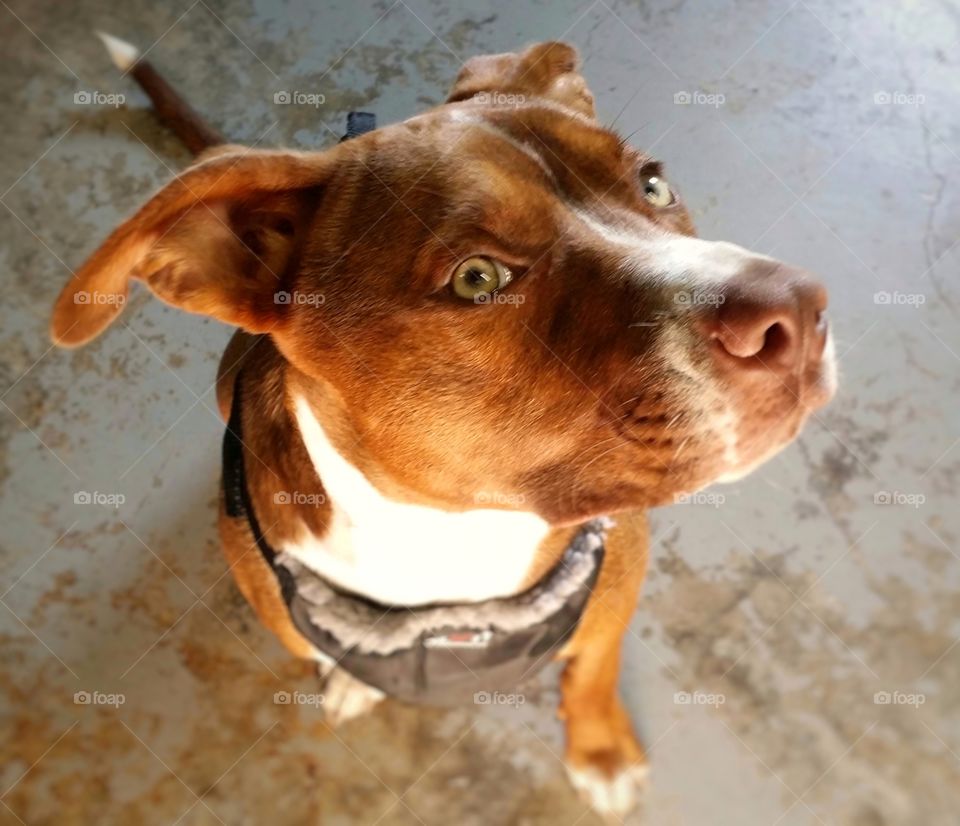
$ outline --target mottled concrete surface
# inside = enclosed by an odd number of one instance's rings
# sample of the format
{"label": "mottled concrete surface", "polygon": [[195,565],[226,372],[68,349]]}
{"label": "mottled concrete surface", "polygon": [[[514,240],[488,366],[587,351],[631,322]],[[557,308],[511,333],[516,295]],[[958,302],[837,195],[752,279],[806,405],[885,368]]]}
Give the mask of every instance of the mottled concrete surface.
{"label": "mottled concrete surface", "polygon": [[[320,146],[331,142],[349,108],[368,107],[390,122],[438,101],[465,57],[553,37],[578,45],[602,116],[665,159],[706,237],[731,239],[815,269],[830,281],[843,390],[796,444],[748,480],[654,515],[656,545],[650,578],[627,641],[622,689],[653,758],[652,786],[636,824],[676,824],[955,824],[960,822],[960,612],[957,485],[960,466],[958,262],[960,115],[960,10],[954,2],[641,2],[618,0],[454,4],[417,0],[373,4],[203,0],[179,2],[2,2],[2,269],[2,538],[0,820],[3,824],[347,824],[585,824],[597,822],[565,785],[553,673],[526,688],[524,706],[436,712],[385,703],[373,715],[332,733],[314,707],[274,704],[274,691],[318,691],[308,667],[291,660],[256,622],[227,574],[213,529],[220,434],[212,393],[215,363],[230,331],[163,307],[138,291],[119,325],[90,347],[70,354],[48,349],[48,308],[66,277],[116,224],[188,157],[154,121],[141,94],[114,71],[90,30],[98,27],[153,47],[152,57],[229,136],[250,143]],[[325,94],[323,107],[274,105],[280,89]],[[123,694],[120,708],[74,703],[78,691]],[[119,507],[74,504],[80,490],[124,495]],[[124,94],[124,106],[76,104],[76,91]],[[673,103],[682,91],[699,93],[688,106]]]}

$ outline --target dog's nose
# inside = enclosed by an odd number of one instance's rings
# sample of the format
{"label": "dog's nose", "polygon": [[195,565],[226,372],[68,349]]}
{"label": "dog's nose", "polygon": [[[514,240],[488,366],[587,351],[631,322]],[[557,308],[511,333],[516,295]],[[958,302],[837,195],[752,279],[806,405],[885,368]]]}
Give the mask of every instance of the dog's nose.
{"label": "dog's nose", "polygon": [[767,259],[757,259],[748,263],[719,289],[712,311],[702,319],[706,334],[717,343],[721,360],[733,368],[756,366],[783,372],[792,372],[821,359],[826,339],[826,322],[823,315],[827,305],[827,293],[822,284],[807,272]]}

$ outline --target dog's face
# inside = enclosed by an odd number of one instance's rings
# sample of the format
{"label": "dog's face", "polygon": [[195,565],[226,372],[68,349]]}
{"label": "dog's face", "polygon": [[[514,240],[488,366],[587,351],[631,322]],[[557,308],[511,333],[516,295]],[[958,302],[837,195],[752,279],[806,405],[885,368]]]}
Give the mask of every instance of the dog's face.
{"label": "dog's face", "polygon": [[744,473],[791,440],[809,413],[832,395],[834,377],[824,321],[824,291],[804,273],[729,244],[696,240],[690,218],[658,164],[594,121],[592,98],[575,69],[575,53],[561,44],[540,44],[521,53],[475,59],[464,68],[447,105],[314,155],[229,149],[192,167],[118,230],[67,287],[54,315],[54,337],[65,344],[79,344],[97,334],[117,313],[107,297],[125,294],[128,277],[139,277],[167,302],[271,335],[309,388],[338,448],[388,495],[454,509],[471,509],[483,502],[532,509],[553,523],[578,522],[593,515],[668,502],[677,494]]}

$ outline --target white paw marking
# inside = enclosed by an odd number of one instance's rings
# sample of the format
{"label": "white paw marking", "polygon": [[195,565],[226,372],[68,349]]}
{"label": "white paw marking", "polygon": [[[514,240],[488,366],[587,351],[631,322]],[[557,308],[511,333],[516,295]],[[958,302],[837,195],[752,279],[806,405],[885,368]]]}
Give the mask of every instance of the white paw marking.
{"label": "white paw marking", "polygon": [[314,648],[314,658],[317,664],[317,673],[320,679],[324,681],[329,677],[336,668],[337,664],[334,659]]}
{"label": "white paw marking", "polygon": [[383,692],[357,679],[342,669],[334,669],[327,679],[324,688],[323,708],[326,721],[333,726],[338,726],[369,711],[386,696]]}
{"label": "white paw marking", "polygon": [[568,766],[567,770],[571,783],[581,796],[599,814],[623,817],[633,809],[639,801],[640,795],[646,786],[649,773],[649,765],[644,763],[629,766],[623,769],[612,778],[605,777],[601,772],[592,768],[579,769]]}

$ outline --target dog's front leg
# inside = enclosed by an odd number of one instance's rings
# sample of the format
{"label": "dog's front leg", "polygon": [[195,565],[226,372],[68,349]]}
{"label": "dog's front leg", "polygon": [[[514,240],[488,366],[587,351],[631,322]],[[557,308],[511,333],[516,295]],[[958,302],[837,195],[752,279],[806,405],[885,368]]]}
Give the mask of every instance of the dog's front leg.
{"label": "dog's front leg", "polygon": [[599,812],[621,815],[634,806],[647,772],[646,758],[617,691],[622,642],[635,609],[646,569],[648,552],[648,533],[646,515],[641,513],[618,517],[616,526],[609,532],[601,572],[578,628],[559,656],[568,661],[562,678],[559,714],[566,727],[566,764],[573,783]]}

